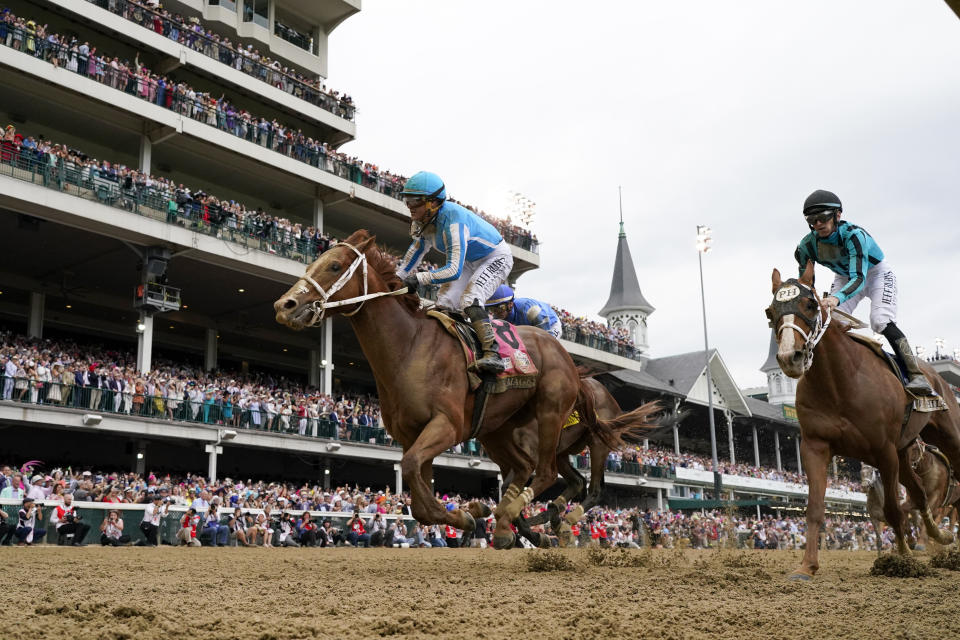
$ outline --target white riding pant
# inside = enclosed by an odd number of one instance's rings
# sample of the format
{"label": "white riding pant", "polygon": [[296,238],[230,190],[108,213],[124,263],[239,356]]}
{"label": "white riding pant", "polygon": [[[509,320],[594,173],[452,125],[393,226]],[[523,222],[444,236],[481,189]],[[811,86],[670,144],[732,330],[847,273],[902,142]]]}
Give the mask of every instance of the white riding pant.
{"label": "white riding pant", "polygon": [[[838,306],[841,311],[852,314],[858,304],[866,297],[870,299],[870,326],[874,332],[881,333],[890,322],[895,322],[897,317],[898,293],[896,276],[893,270],[884,260],[867,270],[865,286],[855,295],[851,297]],[[836,275],[830,290],[832,295],[844,287],[849,281],[848,277]]]}
{"label": "white riding pant", "polygon": [[497,287],[505,282],[513,266],[513,257],[506,242],[502,241],[484,258],[474,262],[465,262],[459,279],[442,284],[439,290],[437,304],[442,307],[461,310],[472,304],[476,298],[481,306],[492,296]]}
{"label": "white riding pant", "polygon": [[550,326],[546,331],[553,336],[558,339],[562,336],[562,323],[558,320],[550,325]]}

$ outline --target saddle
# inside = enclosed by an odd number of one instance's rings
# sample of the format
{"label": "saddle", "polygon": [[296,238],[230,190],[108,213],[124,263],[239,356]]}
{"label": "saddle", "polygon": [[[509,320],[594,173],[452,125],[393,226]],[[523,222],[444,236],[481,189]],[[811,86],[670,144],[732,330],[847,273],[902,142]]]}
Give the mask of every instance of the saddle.
{"label": "saddle", "polygon": [[475,391],[485,382],[483,390],[490,394],[498,394],[510,389],[522,389],[536,386],[539,372],[530,358],[522,341],[512,324],[498,320],[491,320],[496,338],[496,348],[505,366],[505,370],[490,379],[481,376],[476,367],[476,360],[482,356],[482,347],[469,319],[459,312],[445,309],[442,311],[434,309],[427,311],[427,316],[436,319],[461,345],[465,360],[469,383],[471,391]]}
{"label": "saddle", "polygon": [[[907,375],[904,367],[897,357],[893,354],[884,350],[881,343],[868,336],[851,332],[846,332],[850,338],[866,346],[885,362],[890,369],[898,378],[904,386],[907,381]],[[913,399],[911,410],[924,413],[946,410],[947,405],[941,396],[919,396],[911,392],[904,387],[905,392]]]}

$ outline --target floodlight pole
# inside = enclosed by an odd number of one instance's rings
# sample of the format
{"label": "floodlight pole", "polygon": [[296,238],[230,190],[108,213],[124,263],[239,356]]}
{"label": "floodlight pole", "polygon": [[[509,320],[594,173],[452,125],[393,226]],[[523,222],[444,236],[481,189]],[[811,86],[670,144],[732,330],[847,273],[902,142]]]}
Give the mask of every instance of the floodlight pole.
{"label": "floodlight pole", "polygon": [[702,258],[709,249],[709,229],[704,225],[697,225],[698,247],[698,257],[701,293],[705,356],[705,360],[709,423],[712,461],[714,474],[714,488],[716,500],[721,500],[722,484],[722,477],[718,469],[718,459],[714,412],[712,396],[712,378],[710,364],[710,356],[708,336]]}

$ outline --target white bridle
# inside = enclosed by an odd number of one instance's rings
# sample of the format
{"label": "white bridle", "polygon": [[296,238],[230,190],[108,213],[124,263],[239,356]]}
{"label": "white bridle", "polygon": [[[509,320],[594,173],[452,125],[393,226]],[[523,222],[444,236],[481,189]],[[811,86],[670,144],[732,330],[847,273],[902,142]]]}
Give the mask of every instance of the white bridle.
{"label": "white bridle", "polygon": [[[343,313],[343,317],[350,317],[359,312],[366,300],[387,296],[403,295],[409,291],[406,286],[393,291],[368,293],[367,262],[366,256],[350,243],[340,242],[334,246],[345,246],[350,248],[357,256],[348,268],[328,290],[324,290],[309,274],[309,266],[301,278],[308,283],[317,291],[321,298],[312,302],[307,309],[314,315],[308,326],[312,326],[323,319],[326,309],[359,303],[357,308],[347,313]],[[329,302],[330,297],[344,287],[361,264],[363,268],[363,295],[341,300]],[[308,288],[301,284],[297,291],[298,295],[310,292]]]}
{"label": "white bridle", "polygon": [[787,314],[785,321],[778,327],[776,336],[779,344],[783,330],[787,328],[792,328],[802,335],[804,339],[803,351],[804,355],[803,372],[805,373],[812,365],[814,349],[822,338],[831,320],[831,314],[822,310],[819,306],[820,300],[815,290],[798,282],[799,286],[813,293],[813,297],[818,304],[818,310],[815,324],[809,333],[791,321],[795,314]]}

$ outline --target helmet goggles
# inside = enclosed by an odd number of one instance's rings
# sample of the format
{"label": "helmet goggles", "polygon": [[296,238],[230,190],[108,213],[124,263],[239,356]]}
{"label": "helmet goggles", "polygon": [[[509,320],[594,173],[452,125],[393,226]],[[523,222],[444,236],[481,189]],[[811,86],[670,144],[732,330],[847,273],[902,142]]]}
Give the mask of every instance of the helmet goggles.
{"label": "helmet goggles", "polygon": [[834,218],[838,210],[836,209],[828,209],[813,213],[809,213],[804,216],[808,225],[812,226],[815,224],[828,222]]}

